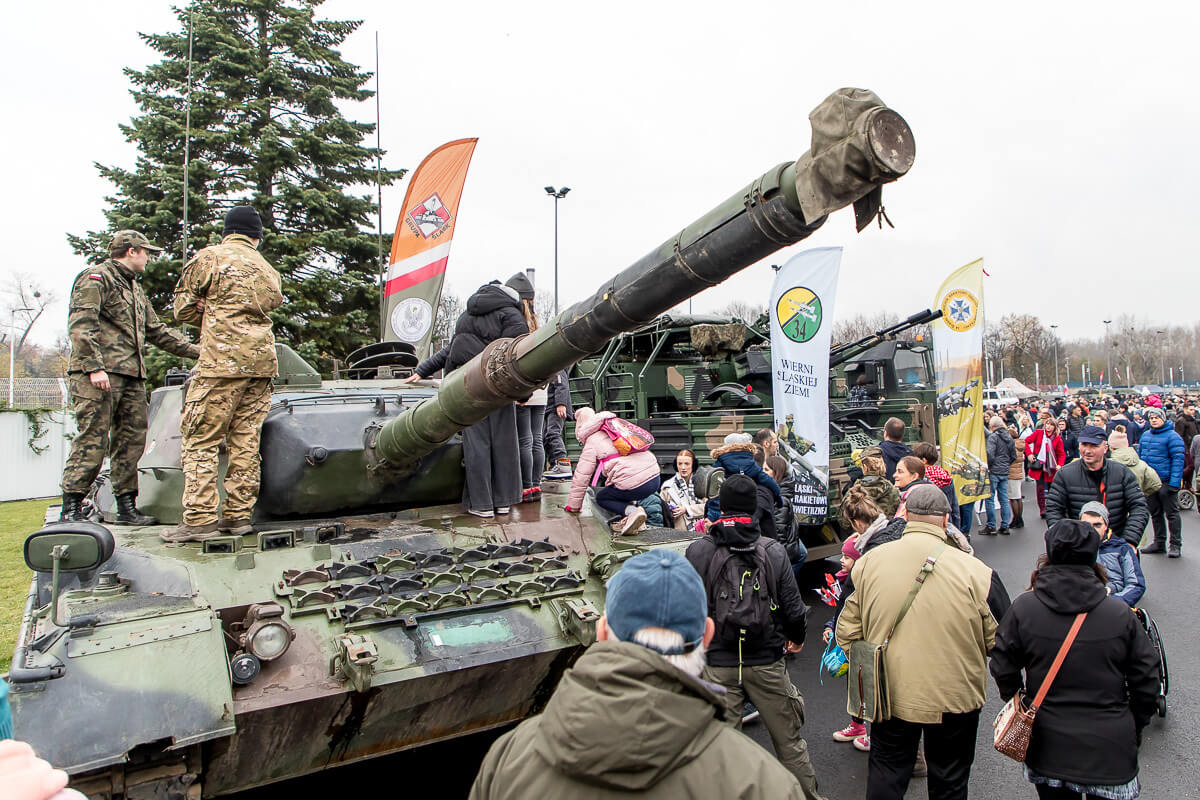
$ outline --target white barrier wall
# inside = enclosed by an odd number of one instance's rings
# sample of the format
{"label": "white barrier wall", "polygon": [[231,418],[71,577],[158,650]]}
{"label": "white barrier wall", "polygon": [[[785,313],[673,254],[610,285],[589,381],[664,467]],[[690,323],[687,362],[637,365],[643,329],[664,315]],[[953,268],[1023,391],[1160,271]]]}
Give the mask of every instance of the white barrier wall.
{"label": "white barrier wall", "polygon": [[27,499],[59,495],[61,475],[70,447],[68,436],[76,433],[73,415],[66,411],[36,412],[45,433],[34,444],[40,449],[45,446],[45,452],[35,453],[29,443],[33,432],[28,418],[23,411],[0,411],[0,501]]}

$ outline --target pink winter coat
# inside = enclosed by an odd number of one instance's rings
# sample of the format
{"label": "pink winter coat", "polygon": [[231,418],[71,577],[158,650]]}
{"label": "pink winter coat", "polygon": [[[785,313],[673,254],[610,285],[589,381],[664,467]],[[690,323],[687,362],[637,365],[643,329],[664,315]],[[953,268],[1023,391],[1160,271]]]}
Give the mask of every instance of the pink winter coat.
{"label": "pink winter coat", "polygon": [[[568,508],[579,509],[598,465],[606,479],[607,485],[622,489],[633,489],[661,475],[656,457],[649,451],[634,453],[627,456],[616,456],[617,452],[608,434],[600,430],[604,420],[615,416],[612,412],[603,411],[595,414],[588,419],[578,422],[575,429],[576,438],[584,447],[576,465],[567,504]],[[600,460],[608,458],[601,466]]]}

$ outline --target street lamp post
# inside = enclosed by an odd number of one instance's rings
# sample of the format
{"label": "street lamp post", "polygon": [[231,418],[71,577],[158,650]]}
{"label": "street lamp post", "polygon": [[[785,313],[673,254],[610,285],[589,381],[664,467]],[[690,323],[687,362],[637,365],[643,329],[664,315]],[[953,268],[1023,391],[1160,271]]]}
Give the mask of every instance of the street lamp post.
{"label": "street lamp post", "polygon": [[1058,343],[1056,330],[1059,326],[1056,324],[1051,324],[1050,327],[1052,331],[1052,335],[1055,360],[1055,380],[1056,388],[1059,383],[1058,352]]}
{"label": "street lamp post", "polygon": [[559,312],[558,293],[558,201],[564,198],[571,189],[565,186],[560,189],[550,186],[545,187],[546,194],[554,199],[554,314],[556,318]]}
{"label": "street lamp post", "polygon": [[17,342],[15,323],[15,314],[19,312],[32,311],[35,309],[24,307],[22,308],[13,308],[10,312],[10,324],[9,328],[10,336],[10,360],[9,381],[8,408],[11,409],[15,406],[15,349]]}
{"label": "street lamp post", "polygon": [[[1109,326],[1112,320],[1108,319],[1103,320],[1106,329],[1105,336],[1106,368],[1105,374],[1108,378],[1111,386],[1112,381],[1111,372],[1111,349],[1112,343],[1109,334]],[[1104,383],[1101,380],[1101,389]]]}
{"label": "street lamp post", "polygon": [[1165,377],[1166,373],[1165,368],[1165,340],[1162,336],[1167,332],[1164,330],[1157,330],[1156,332],[1159,337],[1160,361],[1160,385],[1164,385]]}

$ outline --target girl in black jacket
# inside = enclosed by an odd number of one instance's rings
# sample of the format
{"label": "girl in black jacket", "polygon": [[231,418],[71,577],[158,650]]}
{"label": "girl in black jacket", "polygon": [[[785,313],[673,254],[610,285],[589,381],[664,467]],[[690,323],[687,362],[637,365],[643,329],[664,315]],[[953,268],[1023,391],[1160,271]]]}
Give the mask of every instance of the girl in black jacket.
{"label": "girl in black jacket", "polygon": [[1099,536],[1091,526],[1077,520],[1061,520],[1046,532],[1046,554],[1039,559],[1030,590],[1017,598],[1000,623],[989,667],[1004,701],[1023,689],[1031,701],[1047,674],[1077,613],[1088,614],[1036,717],[1024,770],[1041,798],[1100,798],[1130,800],[1139,796],[1137,753],[1142,730],[1155,713],[1159,684],[1159,663],[1149,639],[1124,602],[1108,596],[1103,568],[1096,563]]}

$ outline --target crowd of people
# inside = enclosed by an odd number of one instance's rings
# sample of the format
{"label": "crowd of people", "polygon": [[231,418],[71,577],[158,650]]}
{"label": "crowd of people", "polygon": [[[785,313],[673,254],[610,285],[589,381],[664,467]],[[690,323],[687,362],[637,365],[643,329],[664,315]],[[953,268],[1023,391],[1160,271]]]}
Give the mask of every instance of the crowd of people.
{"label": "crowd of people", "polygon": [[[1200,453],[1195,395],[1128,397],[1115,394],[1091,400],[1084,398],[1022,401],[998,408],[988,422],[987,463],[993,499],[985,502],[988,523],[981,531],[982,535],[1005,534],[1024,524],[1020,481],[1033,480],[1040,516],[1050,524],[1066,518],[1077,519],[1083,505],[1096,500],[1109,508],[1111,529],[1137,548],[1148,536],[1140,554],[1166,554],[1170,559],[1183,556],[1179,498],[1181,492],[1191,492],[1196,460]],[[970,522],[960,527],[968,533]]]}
{"label": "crowd of people", "polygon": [[[1113,413],[1066,403],[1003,408],[989,420],[988,466],[995,497],[986,507],[986,536],[1023,526],[1022,483],[1031,479],[1048,533],[1028,590],[1013,603],[1000,577],[977,557],[968,537],[975,508],[958,504],[950,475],[940,465],[936,446],[905,444],[902,420],[887,420],[883,444],[857,454],[861,472],[844,493],[840,514],[853,533],[843,542],[839,600],[822,636],[825,648],[847,654],[862,643],[885,642],[887,712],[871,717],[848,702],[849,723],[832,737],[869,753],[867,798],[902,798],[913,775],[928,775],[930,797],[966,798],[989,670],[1003,699],[1041,686],[1075,615],[1085,615],[1068,644],[1062,673],[1043,702],[1024,774],[1041,798],[1137,798],[1137,748],[1159,698],[1159,663],[1152,644],[1131,611],[1147,589],[1137,548],[1149,520],[1153,496],[1171,534],[1170,500],[1182,484],[1186,446],[1173,440],[1165,410],[1114,406]],[[782,778],[754,753],[736,779],[721,765],[734,741],[712,729],[713,715],[734,730],[753,718],[762,718],[778,758],[795,783],[770,793],[818,799],[818,779],[802,734],[803,700],[788,676],[785,658],[803,647],[807,632],[805,607],[799,598],[783,485],[794,479],[769,429],[754,435],[732,433],[710,454],[720,485],[696,482],[697,458],[689,449],[676,454],[674,475],[660,485],[639,472],[611,480],[618,488],[608,505],[620,522],[642,518],[631,504],[658,489],[670,522],[703,534],[687,548],[685,563],[660,550],[635,557],[611,583],[605,613],[638,620],[602,630],[614,665],[627,655],[639,664],[637,673],[601,674],[599,652],[579,681],[563,681],[577,702],[603,707],[630,692],[666,692],[712,708],[687,722],[674,708],[680,697],[643,714],[603,713],[604,725],[628,725],[623,735],[660,742],[646,761],[625,762],[630,753],[581,730],[584,720],[553,699],[546,714],[523,725],[492,748],[471,796],[501,797],[539,786],[603,795],[628,789],[652,796],[762,796]],[[579,745],[571,753],[545,743],[551,729]],[[611,593],[632,565],[639,591]],[[681,598],[699,595],[689,623],[682,623]],[[1078,702],[1093,682],[1102,687],[1095,705]],[[610,445],[606,437],[597,440],[585,473]],[[1105,758],[1105,742],[1121,746],[1120,758]],[[1176,416],[1195,419],[1186,404]]]}

